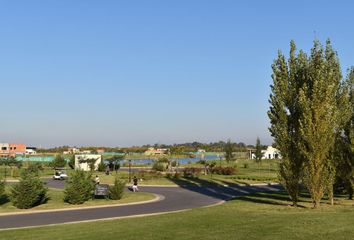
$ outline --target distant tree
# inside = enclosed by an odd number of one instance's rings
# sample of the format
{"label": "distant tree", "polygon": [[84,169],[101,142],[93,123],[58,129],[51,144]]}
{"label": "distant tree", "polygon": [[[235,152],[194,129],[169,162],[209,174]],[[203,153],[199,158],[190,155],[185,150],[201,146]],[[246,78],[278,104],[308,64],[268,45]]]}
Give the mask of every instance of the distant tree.
{"label": "distant tree", "polygon": [[75,155],[71,155],[69,159],[68,164],[71,169],[75,169]]}
{"label": "distant tree", "polygon": [[119,162],[123,160],[125,157],[125,155],[117,155],[115,156],[114,156],[110,158],[106,159],[108,161],[108,165],[110,169],[116,171],[116,175],[120,167],[120,163]]}
{"label": "distant tree", "polygon": [[25,168],[24,171],[28,171],[27,172],[32,174],[36,176],[39,176],[40,171],[43,171],[44,169],[41,163],[37,162],[33,163],[31,163],[26,170]]}
{"label": "distant tree", "polygon": [[225,159],[228,163],[233,160],[234,156],[233,154],[234,152],[234,145],[231,141],[230,138],[225,145],[224,149],[225,155]]}
{"label": "distant tree", "polygon": [[64,167],[66,166],[66,162],[65,158],[61,155],[56,155],[56,157],[54,159],[50,164],[51,167],[54,168],[59,168]]}
{"label": "distant tree", "polygon": [[260,175],[260,167],[262,159],[264,155],[262,152],[262,148],[261,143],[259,137],[257,137],[256,144],[255,159],[258,164],[259,172]]}

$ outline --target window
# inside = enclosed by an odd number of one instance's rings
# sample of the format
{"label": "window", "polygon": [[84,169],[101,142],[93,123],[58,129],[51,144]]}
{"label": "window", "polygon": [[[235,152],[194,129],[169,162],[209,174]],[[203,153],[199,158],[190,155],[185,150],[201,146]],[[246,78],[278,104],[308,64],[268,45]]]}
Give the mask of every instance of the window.
{"label": "window", "polygon": [[1,150],[7,150],[7,147],[2,147]]}

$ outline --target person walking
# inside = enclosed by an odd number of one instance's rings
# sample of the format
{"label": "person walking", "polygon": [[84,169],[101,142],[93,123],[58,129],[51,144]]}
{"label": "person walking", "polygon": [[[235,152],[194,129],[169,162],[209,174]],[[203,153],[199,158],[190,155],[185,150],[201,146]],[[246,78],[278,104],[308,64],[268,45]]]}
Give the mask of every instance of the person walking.
{"label": "person walking", "polygon": [[138,180],[136,176],[134,176],[133,179],[133,187],[132,185],[133,192],[137,192],[138,190]]}

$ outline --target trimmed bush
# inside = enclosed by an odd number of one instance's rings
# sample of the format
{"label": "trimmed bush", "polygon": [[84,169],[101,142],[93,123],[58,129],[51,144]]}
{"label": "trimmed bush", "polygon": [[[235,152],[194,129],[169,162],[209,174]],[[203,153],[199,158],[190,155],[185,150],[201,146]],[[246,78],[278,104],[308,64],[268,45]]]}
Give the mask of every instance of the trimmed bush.
{"label": "trimmed bush", "polygon": [[64,193],[64,201],[71,204],[81,204],[90,199],[93,197],[93,192],[95,187],[95,183],[94,182],[91,178],[91,174],[89,174],[81,170],[76,170],[70,177],[66,182]]}
{"label": "trimmed bush", "polygon": [[167,164],[163,162],[155,162],[152,167],[153,170],[161,172],[166,170]]}
{"label": "trimmed bush", "polygon": [[236,172],[236,168],[234,167],[226,167],[216,166],[212,169],[212,173],[214,174],[225,175],[234,175]]}
{"label": "trimmed bush", "polygon": [[194,167],[190,167],[192,168],[184,168],[183,171],[183,176],[186,177],[194,178],[199,177],[199,176],[201,173],[202,169]]}
{"label": "trimmed bush", "polygon": [[109,187],[109,198],[113,200],[118,200],[122,198],[124,194],[125,184],[126,184],[125,181],[121,180],[117,178],[115,178],[114,185]]}
{"label": "trimmed bush", "polygon": [[43,181],[37,176],[29,171],[26,171],[21,174],[21,178],[19,183],[15,184],[11,189],[10,194],[10,199],[14,206],[21,209],[28,209],[41,204],[47,201],[48,197],[47,198],[47,193],[48,189],[44,185]]}

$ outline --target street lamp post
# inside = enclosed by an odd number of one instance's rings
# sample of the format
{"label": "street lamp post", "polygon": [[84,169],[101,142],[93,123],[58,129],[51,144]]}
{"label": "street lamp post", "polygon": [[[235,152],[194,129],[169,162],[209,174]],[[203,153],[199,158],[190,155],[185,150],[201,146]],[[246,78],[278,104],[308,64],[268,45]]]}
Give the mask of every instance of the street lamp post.
{"label": "street lamp post", "polygon": [[131,159],[129,159],[129,183],[131,183]]}

